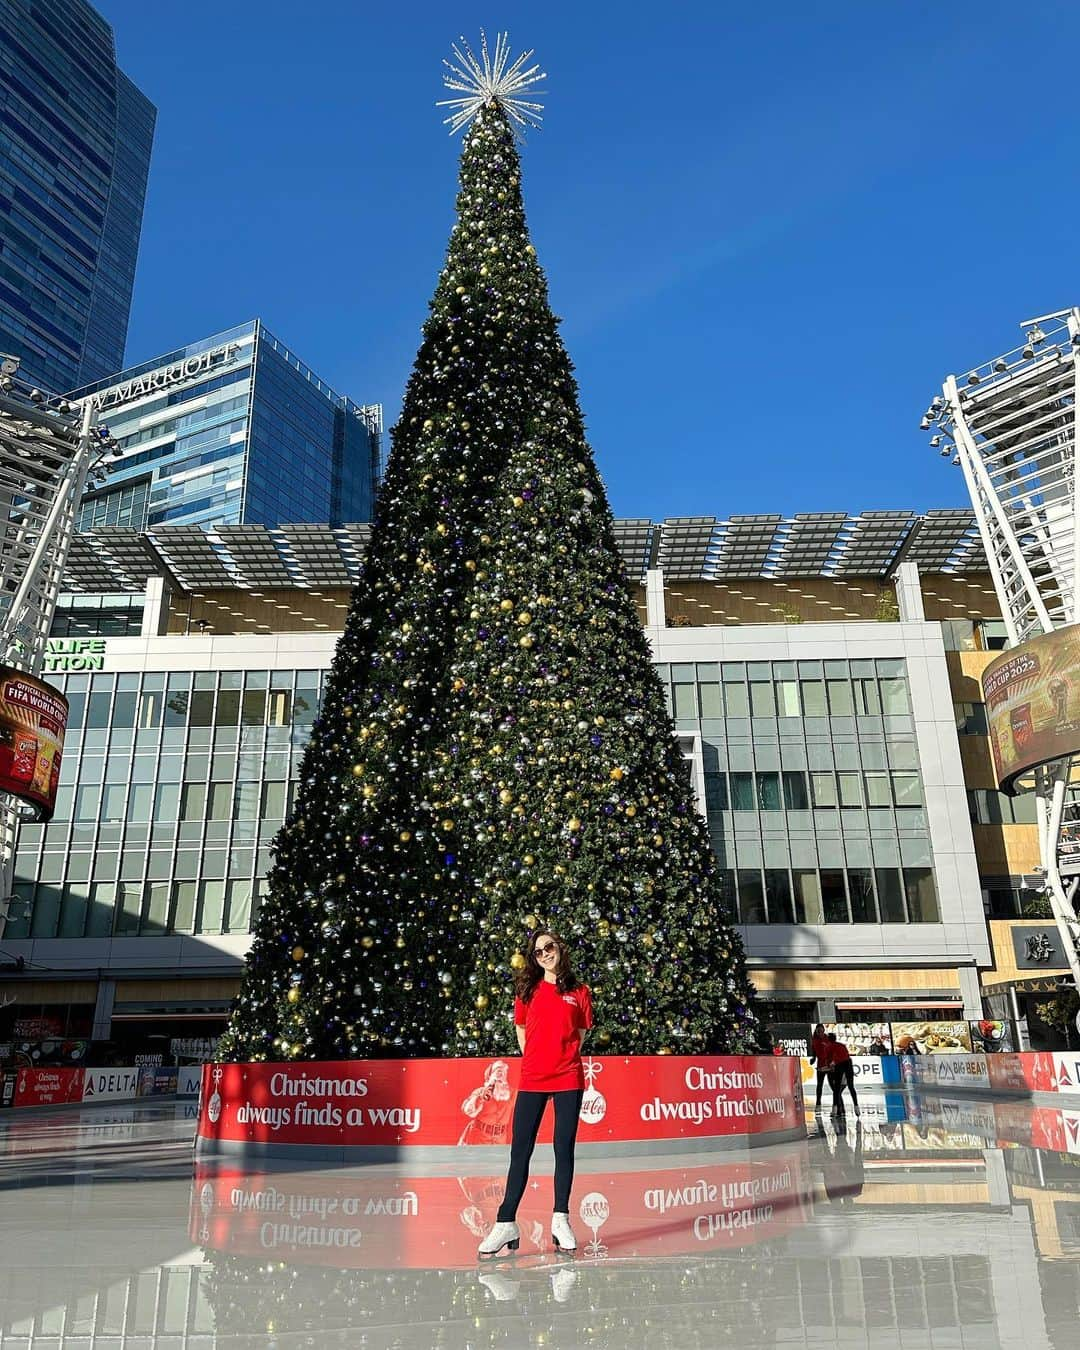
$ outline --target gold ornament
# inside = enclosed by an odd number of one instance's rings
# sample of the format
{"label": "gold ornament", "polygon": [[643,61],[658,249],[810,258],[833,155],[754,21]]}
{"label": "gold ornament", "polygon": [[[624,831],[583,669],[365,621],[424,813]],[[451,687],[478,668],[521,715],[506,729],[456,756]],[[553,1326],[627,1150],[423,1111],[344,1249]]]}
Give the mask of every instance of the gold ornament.
{"label": "gold ornament", "polygon": [[406,843],[410,841],[412,836],[410,830],[402,830],[399,835],[400,842]]}
{"label": "gold ornament", "polygon": [[287,997],[287,1001],[291,1004],[296,1005],[300,1000],[301,995],[298,987],[293,986],[288,990]]}
{"label": "gold ornament", "polygon": [[298,962],[304,959],[306,953],[304,948],[298,945],[292,949],[292,959]]}
{"label": "gold ornament", "polygon": [[375,939],[368,934],[361,939],[361,945],[366,949],[371,949],[375,944]]}
{"label": "gold ornament", "polygon": [[527,963],[524,955],[516,951],[510,959],[510,967],[516,971],[524,969]]}
{"label": "gold ornament", "polygon": [[582,827],[582,823],[580,819],[576,817],[571,817],[567,823],[567,827],[571,833],[576,833],[580,831]]}
{"label": "gold ornament", "polygon": [[481,994],[475,999],[475,1005],[478,1010],[482,1011],[488,1007],[489,1003],[489,999],[487,995]]}
{"label": "gold ornament", "polygon": [[534,644],[534,637],[530,634],[524,634],[519,639],[519,646],[525,649],[531,648]]}
{"label": "gold ornament", "polygon": [[620,781],[624,776],[624,772],[622,768],[618,766],[615,767],[610,770],[610,778],[614,781]]}
{"label": "gold ornament", "polygon": [[513,602],[509,599],[503,599],[500,603],[500,609],[503,611],[509,611],[513,609]]}

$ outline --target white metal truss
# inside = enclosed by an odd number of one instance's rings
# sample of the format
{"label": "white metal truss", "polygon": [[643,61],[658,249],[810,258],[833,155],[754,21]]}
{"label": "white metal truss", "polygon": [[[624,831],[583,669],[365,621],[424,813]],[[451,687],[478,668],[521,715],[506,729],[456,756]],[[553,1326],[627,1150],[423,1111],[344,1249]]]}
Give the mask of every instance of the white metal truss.
{"label": "white metal truss", "polygon": [[[48,397],[18,380],[18,362],[0,356],[0,643],[3,663],[39,677],[75,523],[77,510],[89,473],[101,463],[110,443],[96,427],[96,410],[89,399],[82,407]],[[5,924],[10,900],[21,803],[16,797],[0,793],[0,934]]]}
{"label": "white metal truss", "polygon": [[[1077,410],[1080,405],[1080,309],[1075,308],[1023,322],[1024,344],[958,378],[950,376],[924,416],[922,427],[931,433],[931,445],[962,467],[1011,646],[1080,622],[1080,498],[1077,453]],[[1075,982],[1080,990],[1080,926],[1076,906],[1080,872],[1080,805],[1076,793],[1080,756],[1074,755],[1041,767],[1034,774],[1041,859],[1048,895]]]}

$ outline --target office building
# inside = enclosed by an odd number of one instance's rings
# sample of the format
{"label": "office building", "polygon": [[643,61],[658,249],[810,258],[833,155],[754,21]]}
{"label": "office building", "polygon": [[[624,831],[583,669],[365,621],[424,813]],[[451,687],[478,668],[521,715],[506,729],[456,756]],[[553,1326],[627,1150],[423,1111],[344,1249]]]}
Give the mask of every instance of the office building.
{"label": "office building", "polygon": [[85,496],[78,523],[83,532],[113,525],[145,531],[163,526],[278,525],[283,522],[340,523],[371,518],[378,461],[382,409],[360,406],[333,391],[257,320],[191,344],[74,391],[71,398],[92,400],[119,447],[105,484]]}
{"label": "office building", "polygon": [[[659,671],[769,1021],[876,1021],[1023,1014],[1060,970],[1052,955],[1033,965],[1021,959],[1028,935],[1055,930],[1025,913],[1038,904],[1037,847],[1023,799],[1009,800],[995,790],[977,675],[1004,643],[1003,628],[970,511],[617,522],[617,533]],[[72,717],[55,819],[22,829],[13,912],[2,945],[38,969],[0,978],[28,1015],[50,1016],[65,1032],[117,1037],[218,1032],[236,988],[275,833],[285,818],[366,539],[366,526],[108,530],[77,536],[47,673],[71,699]]]}
{"label": "office building", "polygon": [[85,0],[6,0],[0,7],[0,351],[20,358],[22,376],[57,394],[118,369],[123,361],[156,113],[156,109],[117,66],[113,30]]}

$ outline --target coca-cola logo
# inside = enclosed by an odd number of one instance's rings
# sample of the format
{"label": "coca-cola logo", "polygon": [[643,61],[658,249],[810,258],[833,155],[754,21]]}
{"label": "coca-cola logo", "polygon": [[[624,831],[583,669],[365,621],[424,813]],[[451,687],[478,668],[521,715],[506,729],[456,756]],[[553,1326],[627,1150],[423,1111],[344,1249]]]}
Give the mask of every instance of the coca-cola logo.
{"label": "coca-cola logo", "polygon": [[579,1119],[588,1124],[596,1124],[603,1120],[606,1113],[606,1098],[595,1089],[590,1088],[584,1094],[579,1114]]}
{"label": "coca-cola logo", "polygon": [[606,1196],[597,1192],[590,1192],[583,1197],[580,1203],[580,1214],[584,1223],[595,1231],[601,1227],[610,1216],[610,1207]]}

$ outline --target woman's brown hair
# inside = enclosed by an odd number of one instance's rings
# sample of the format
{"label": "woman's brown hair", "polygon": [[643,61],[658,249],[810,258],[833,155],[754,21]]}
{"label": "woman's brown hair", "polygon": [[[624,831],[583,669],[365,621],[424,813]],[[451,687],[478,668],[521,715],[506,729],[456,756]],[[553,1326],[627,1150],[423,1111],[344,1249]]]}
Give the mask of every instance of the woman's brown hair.
{"label": "woman's brown hair", "polygon": [[515,976],[515,993],[525,1004],[530,1001],[537,986],[544,978],[546,974],[536,958],[536,945],[542,939],[547,938],[556,944],[560,956],[556,970],[556,987],[560,993],[569,992],[579,987],[580,983],[571,966],[566,944],[558,935],[545,927],[530,931],[526,941],[526,966]]}

